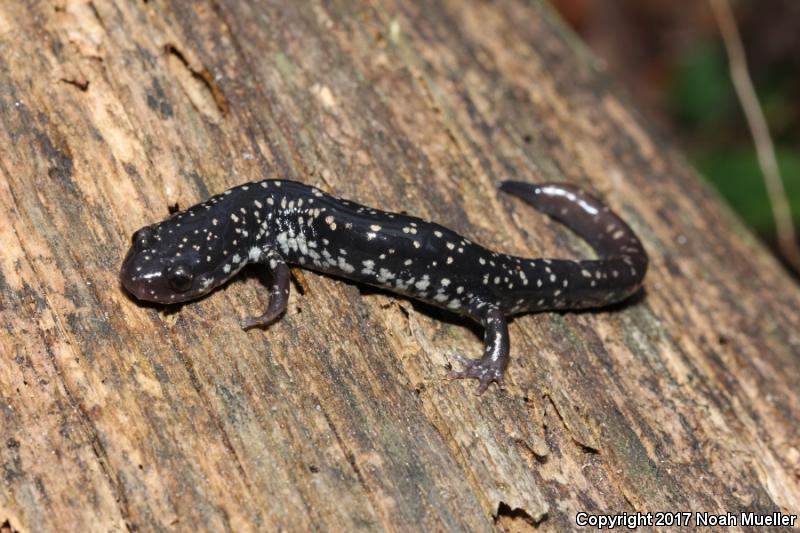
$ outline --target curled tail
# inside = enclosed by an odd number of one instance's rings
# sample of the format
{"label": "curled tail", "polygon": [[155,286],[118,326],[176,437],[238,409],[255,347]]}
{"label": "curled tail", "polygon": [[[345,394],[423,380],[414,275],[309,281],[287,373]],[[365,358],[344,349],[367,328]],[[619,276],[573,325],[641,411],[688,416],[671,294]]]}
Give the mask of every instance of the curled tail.
{"label": "curled tail", "polygon": [[546,280],[557,272],[558,282],[565,286],[556,296],[538,298],[535,289],[531,289],[530,299],[537,298],[528,308],[535,309],[581,307],[589,307],[620,301],[635,292],[641,285],[647,269],[648,261],[647,255],[638,237],[624,221],[599,200],[574,186],[550,183],[537,185],[514,181],[504,181],[499,184],[499,189],[520,199],[565,225],[590,244],[601,258],[597,260],[578,261],[552,260],[534,261],[528,276],[542,276],[543,268],[547,273]]}

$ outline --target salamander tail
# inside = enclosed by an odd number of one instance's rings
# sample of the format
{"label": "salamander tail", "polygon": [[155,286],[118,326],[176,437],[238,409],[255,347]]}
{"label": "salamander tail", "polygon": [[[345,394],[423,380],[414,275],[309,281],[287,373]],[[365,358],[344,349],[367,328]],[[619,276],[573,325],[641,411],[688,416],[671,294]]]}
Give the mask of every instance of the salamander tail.
{"label": "salamander tail", "polygon": [[[504,181],[497,184],[500,190],[517,197],[566,226],[589,243],[602,259],[598,260],[575,262],[576,280],[579,286],[588,281],[592,288],[599,290],[611,288],[617,289],[613,300],[621,299],[639,288],[647,270],[648,258],[640,240],[629,226],[607,206],[596,198],[574,186],[553,183],[543,184],[531,184],[515,181]],[[598,279],[592,284],[590,279]]]}

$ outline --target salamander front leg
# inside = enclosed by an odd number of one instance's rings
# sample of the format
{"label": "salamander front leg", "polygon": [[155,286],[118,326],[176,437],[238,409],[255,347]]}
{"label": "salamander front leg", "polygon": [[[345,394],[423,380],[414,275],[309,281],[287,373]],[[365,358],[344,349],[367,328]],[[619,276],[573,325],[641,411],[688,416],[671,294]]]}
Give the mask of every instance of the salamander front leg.
{"label": "salamander front leg", "polygon": [[243,329],[248,329],[252,327],[266,327],[276,320],[286,310],[289,298],[290,278],[291,276],[289,267],[282,259],[273,254],[269,256],[267,260],[272,277],[272,283],[269,293],[269,301],[267,309],[263,315],[244,318],[240,324]]}
{"label": "salamander front leg", "polygon": [[509,337],[506,319],[502,312],[496,308],[488,308],[483,315],[481,321],[485,327],[484,340],[484,353],[480,359],[468,359],[459,355],[455,356],[464,367],[462,371],[452,371],[447,375],[448,379],[478,378],[479,385],[474,394],[481,395],[492,382],[497,382],[502,388],[504,371],[509,361]]}

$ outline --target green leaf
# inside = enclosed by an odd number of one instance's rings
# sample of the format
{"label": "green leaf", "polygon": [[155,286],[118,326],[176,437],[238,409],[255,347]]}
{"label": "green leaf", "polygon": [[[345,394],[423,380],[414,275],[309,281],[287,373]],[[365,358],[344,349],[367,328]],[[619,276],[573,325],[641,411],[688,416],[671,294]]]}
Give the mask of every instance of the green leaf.
{"label": "green leaf", "polygon": [[[754,147],[745,146],[732,150],[720,150],[707,154],[697,162],[698,169],[717,189],[740,215],[748,225],[767,238],[774,238],[775,230],[772,212],[762,174]],[[778,147],[777,152],[778,161],[796,226],[800,226],[800,153],[787,147]]]}
{"label": "green leaf", "polygon": [[734,96],[728,71],[727,59],[723,48],[715,41],[710,41],[688,49],[677,70],[670,97],[673,109],[678,117],[688,125],[696,127],[707,125],[721,118],[729,108]]}

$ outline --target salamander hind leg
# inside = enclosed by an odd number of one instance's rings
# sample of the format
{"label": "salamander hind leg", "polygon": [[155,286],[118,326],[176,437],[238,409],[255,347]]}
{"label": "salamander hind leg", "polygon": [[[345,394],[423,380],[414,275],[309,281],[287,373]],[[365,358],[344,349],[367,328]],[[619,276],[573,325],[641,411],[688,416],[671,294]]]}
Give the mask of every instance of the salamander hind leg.
{"label": "salamander hind leg", "polygon": [[242,320],[240,324],[243,329],[248,329],[254,327],[266,327],[276,320],[279,316],[285,312],[288,304],[291,274],[288,266],[285,261],[273,252],[266,254],[258,261],[267,263],[272,276],[272,283],[269,293],[269,302],[266,310],[262,315],[258,316],[247,317]]}
{"label": "salamander hind leg", "polygon": [[479,380],[479,385],[475,392],[476,395],[481,395],[493,381],[502,387],[504,383],[504,372],[509,360],[509,337],[506,319],[501,310],[495,307],[486,306],[472,317],[479,320],[485,328],[484,339],[484,351],[481,359],[468,359],[459,355],[455,356],[463,366],[463,370],[450,372],[447,377],[452,379],[475,378]]}

